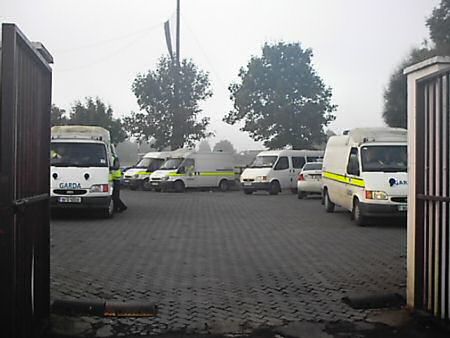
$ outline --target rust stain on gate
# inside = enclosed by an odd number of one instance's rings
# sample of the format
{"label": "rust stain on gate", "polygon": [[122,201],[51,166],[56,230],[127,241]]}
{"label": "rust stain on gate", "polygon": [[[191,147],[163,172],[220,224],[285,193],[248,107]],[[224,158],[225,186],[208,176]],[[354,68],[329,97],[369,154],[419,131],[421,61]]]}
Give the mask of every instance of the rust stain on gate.
{"label": "rust stain on gate", "polygon": [[0,337],[41,337],[48,323],[50,298],[49,281],[49,166],[50,115],[51,103],[51,79],[50,56],[41,45],[39,51],[14,24],[3,24],[1,41],[0,96],[0,298]]}

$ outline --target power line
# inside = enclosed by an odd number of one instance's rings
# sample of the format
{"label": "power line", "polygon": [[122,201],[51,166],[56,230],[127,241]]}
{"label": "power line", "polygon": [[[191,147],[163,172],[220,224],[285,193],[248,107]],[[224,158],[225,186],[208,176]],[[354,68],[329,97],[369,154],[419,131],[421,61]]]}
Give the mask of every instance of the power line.
{"label": "power line", "polygon": [[159,23],[139,30],[134,31],[118,37],[112,38],[91,43],[63,50],[57,51],[56,50],[55,54],[63,54],[76,51],[90,48],[104,45],[113,42],[129,38],[138,35],[152,31],[157,28],[161,27],[164,24],[160,23]]}

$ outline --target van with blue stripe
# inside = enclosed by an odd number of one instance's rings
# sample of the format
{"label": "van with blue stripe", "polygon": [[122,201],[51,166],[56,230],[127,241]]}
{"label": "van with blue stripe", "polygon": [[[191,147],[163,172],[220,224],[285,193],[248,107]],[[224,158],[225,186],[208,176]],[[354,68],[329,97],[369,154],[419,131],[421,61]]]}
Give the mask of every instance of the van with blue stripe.
{"label": "van with blue stripe", "polygon": [[406,217],[408,184],[407,169],[407,130],[399,128],[358,128],[346,132],[340,136],[332,136],[327,144],[323,161],[322,188],[323,203],[327,212],[333,212],[336,204],[352,212],[352,217],[358,225],[365,225],[370,217]]}

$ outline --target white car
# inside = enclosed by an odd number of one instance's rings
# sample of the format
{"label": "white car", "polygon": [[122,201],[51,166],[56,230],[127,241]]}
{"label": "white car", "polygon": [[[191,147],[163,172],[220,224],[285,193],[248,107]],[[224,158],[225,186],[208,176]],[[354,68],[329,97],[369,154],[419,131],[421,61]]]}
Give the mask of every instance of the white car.
{"label": "white car", "polygon": [[302,199],[309,194],[321,194],[322,176],[322,162],[309,162],[304,165],[298,177],[297,183],[298,199]]}

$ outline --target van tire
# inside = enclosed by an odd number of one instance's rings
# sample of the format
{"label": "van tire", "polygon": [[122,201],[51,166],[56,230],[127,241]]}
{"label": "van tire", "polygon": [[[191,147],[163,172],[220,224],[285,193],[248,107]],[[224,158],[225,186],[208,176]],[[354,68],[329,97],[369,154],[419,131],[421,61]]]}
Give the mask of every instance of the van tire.
{"label": "van tire", "polygon": [[142,184],[142,189],[145,191],[151,191],[152,189],[152,187],[149,180],[147,179],[145,179]]}
{"label": "van tire", "polygon": [[298,199],[304,199],[306,197],[306,193],[301,191],[298,191],[297,195]]}
{"label": "van tire", "polygon": [[175,192],[180,193],[185,192],[185,185],[183,181],[179,180],[174,182],[174,186]]}
{"label": "van tire", "polygon": [[325,209],[327,213],[333,213],[335,209],[335,204],[330,200],[329,195],[327,190],[325,190],[324,193],[324,203]]}
{"label": "van tire", "polygon": [[279,183],[278,181],[274,181],[270,183],[269,192],[270,195],[277,195],[280,191],[281,193],[281,188]]}
{"label": "van tire", "polygon": [[352,214],[352,218],[358,226],[365,226],[366,224],[366,218],[361,214],[361,210],[359,204],[359,200],[356,198],[355,198],[353,203]]}
{"label": "van tire", "polygon": [[243,190],[245,195],[251,195],[253,192],[254,191],[249,189],[245,189]]}
{"label": "van tire", "polygon": [[219,186],[219,190],[223,192],[225,192],[229,190],[229,185],[228,180],[224,179],[220,181]]}

